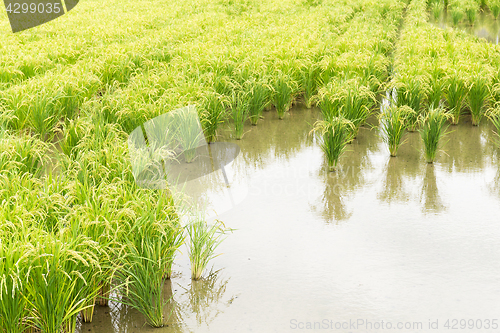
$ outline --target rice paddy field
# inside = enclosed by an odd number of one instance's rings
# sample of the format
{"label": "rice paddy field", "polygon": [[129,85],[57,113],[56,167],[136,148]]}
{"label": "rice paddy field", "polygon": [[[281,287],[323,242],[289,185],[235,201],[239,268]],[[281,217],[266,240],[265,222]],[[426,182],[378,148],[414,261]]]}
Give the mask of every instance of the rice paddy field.
{"label": "rice paddy field", "polygon": [[[498,332],[500,323],[500,57],[500,0],[178,0],[105,1],[81,0],[76,7],[56,20],[22,32],[12,33],[6,11],[1,8],[0,33],[0,333],[277,332],[313,331],[360,332]],[[208,163],[212,171],[178,186],[149,187],[140,182],[139,162],[148,176],[169,162],[181,171]],[[159,131],[160,141],[153,140],[148,131],[153,121],[188,110],[171,129],[182,138],[195,137],[169,150],[160,142],[171,134]],[[149,160],[135,154],[131,136],[146,132]],[[195,151],[199,142],[205,143],[209,157]]]}

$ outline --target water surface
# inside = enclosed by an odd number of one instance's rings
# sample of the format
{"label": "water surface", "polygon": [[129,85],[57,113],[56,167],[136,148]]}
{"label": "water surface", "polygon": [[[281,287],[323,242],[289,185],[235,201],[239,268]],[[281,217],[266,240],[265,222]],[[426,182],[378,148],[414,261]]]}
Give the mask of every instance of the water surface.
{"label": "water surface", "polygon": [[[213,273],[202,281],[191,282],[189,262],[184,249],[174,265],[175,275],[165,286],[166,296],[174,295],[165,311],[174,309],[166,327],[154,329],[147,326],[142,316],[127,307],[111,304],[111,308],[98,308],[93,323],[81,325],[78,332],[120,333],[157,332],[286,332],[304,331],[372,332],[381,331],[362,326],[352,329],[335,329],[335,324],[358,321],[396,325],[410,323],[407,329],[391,329],[395,332],[449,332],[444,326],[447,319],[497,319],[500,313],[500,177],[498,151],[490,141],[493,136],[491,127],[486,121],[479,127],[473,127],[466,116],[459,126],[449,127],[448,142],[433,165],[425,163],[418,133],[409,133],[396,158],[391,157],[376,128],[364,127],[340,161],[340,169],[335,173],[327,172],[326,162],[316,140],[309,132],[319,111],[296,108],[282,120],[278,120],[274,112],[268,112],[257,127],[248,126],[243,141],[232,140],[226,131],[224,140],[239,144],[242,152],[226,169],[230,187],[226,186],[222,175],[215,173],[188,185],[191,194],[211,192],[211,204],[219,210],[218,218],[235,230],[220,246],[221,255],[213,260]],[[333,325],[333,329],[305,329],[307,322]],[[437,320],[439,329],[430,330],[428,324]],[[455,330],[472,333],[478,330]]]}

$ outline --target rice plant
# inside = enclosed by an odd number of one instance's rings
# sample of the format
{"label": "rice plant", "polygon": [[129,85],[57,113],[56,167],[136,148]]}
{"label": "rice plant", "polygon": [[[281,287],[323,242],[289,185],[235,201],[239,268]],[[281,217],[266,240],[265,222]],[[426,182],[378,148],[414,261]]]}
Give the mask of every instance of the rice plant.
{"label": "rice plant", "polygon": [[216,220],[214,224],[209,225],[201,216],[195,216],[193,220],[185,227],[188,235],[188,254],[191,264],[191,278],[194,280],[199,280],[202,276],[210,260],[211,260],[219,255],[214,252],[222,242],[224,234],[228,231],[220,220]]}
{"label": "rice plant", "polygon": [[214,91],[215,92],[210,92],[203,96],[201,103],[200,118],[201,124],[205,133],[205,137],[208,143],[213,142],[217,139],[218,131],[219,126],[223,123],[226,117],[225,104],[225,100],[223,96]]}
{"label": "rice plant", "polygon": [[472,117],[472,125],[478,126],[484,114],[485,104],[489,101],[490,95],[488,79],[486,78],[484,73],[473,75],[469,88],[468,97],[468,103],[469,107]]}
{"label": "rice plant", "polygon": [[497,20],[500,14],[500,0],[487,0],[487,5],[491,12],[495,20]]}
{"label": "rice plant", "polygon": [[453,25],[457,26],[464,16],[466,14],[461,6],[453,6],[451,9],[451,14]]}
{"label": "rice plant", "polygon": [[448,105],[448,110],[451,115],[452,124],[458,124],[462,110],[463,101],[467,95],[467,87],[464,81],[460,77],[459,79],[458,73],[456,73],[447,79],[448,83],[444,94]]}
{"label": "rice plant", "polygon": [[441,141],[443,137],[446,133],[446,122],[449,115],[440,107],[436,108],[431,108],[427,114],[426,117],[422,117],[422,128],[418,131],[420,132],[424,147],[424,152],[426,159],[427,163],[433,163],[435,159],[437,151],[442,145]]}
{"label": "rice plant", "polygon": [[406,130],[406,123],[405,119],[406,113],[408,109],[414,112],[412,109],[407,106],[398,107],[396,106],[392,106],[387,108],[384,112],[380,114],[381,130],[383,135],[383,139],[389,147],[390,155],[393,157],[397,156],[397,152],[400,146],[400,145],[405,142],[401,142]]}
{"label": "rice plant", "polygon": [[294,95],[297,89],[297,84],[290,75],[284,74],[282,72],[278,72],[272,83],[273,93],[272,91],[273,99],[272,97],[273,104],[278,114],[278,118],[281,120],[283,119],[285,114],[290,108],[294,99]]}
{"label": "rice plant", "polygon": [[306,65],[302,66],[301,71],[301,81],[304,91],[304,100],[306,108],[311,108],[314,100],[314,96],[318,93],[318,80],[321,68],[318,63],[309,63]]}
{"label": "rice plant", "polygon": [[230,99],[230,106],[232,117],[234,129],[235,138],[238,140],[242,139],[243,136],[244,124],[248,118],[249,114],[250,98],[249,92],[241,88],[237,88],[233,90]]}
{"label": "rice plant", "polygon": [[440,1],[436,1],[431,4],[431,9],[433,16],[435,20],[438,20],[442,13],[444,8],[444,3],[443,3]]}
{"label": "rice plant", "polygon": [[0,332],[5,333],[23,333],[26,327],[25,319],[29,314],[25,295],[25,285],[23,279],[28,268],[27,266],[23,265],[26,253],[26,245],[18,240],[8,239],[7,235],[0,234],[0,328]]}
{"label": "rice plant", "polygon": [[[39,329],[43,332],[58,333],[62,331],[69,332],[74,332],[76,323],[76,315],[85,308],[85,296],[79,288],[85,282],[81,272],[88,268],[99,265],[92,250],[99,246],[91,241],[85,240],[83,236],[74,239],[64,240],[48,235],[37,235],[33,242],[35,246],[30,252],[29,259],[24,263],[30,268],[26,275],[25,281],[26,291],[25,295],[30,313],[28,321],[32,327]],[[84,252],[74,249],[79,245],[85,248]]]}
{"label": "rice plant", "polygon": [[336,170],[339,159],[345,150],[346,144],[352,140],[355,127],[351,121],[341,116],[335,117],[325,120],[318,120],[314,125],[312,132],[318,133],[320,137],[320,146],[326,157],[329,169],[332,172]]}
{"label": "rice plant", "polygon": [[343,84],[344,88],[341,93],[341,99],[340,101],[341,105],[340,114],[354,125],[353,138],[356,137],[360,127],[371,114],[371,110],[376,101],[375,95],[367,86],[360,84],[358,80],[349,80]]}
{"label": "rice plant", "polygon": [[467,18],[470,25],[474,25],[475,22],[477,18],[477,14],[480,9],[478,2],[474,0],[467,0],[464,4],[465,14]]}
{"label": "rice plant", "polygon": [[31,127],[44,139],[49,135],[52,135],[61,115],[60,109],[57,106],[57,102],[61,95],[59,92],[54,95],[46,91],[42,91],[32,96],[28,110],[28,121]]}
{"label": "rice plant", "polygon": [[258,121],[262,116],[263,110],[269,105],[271,96],[271,89],[263,79],[259,80],[251,81],[248,82],[251,86],[249,93],[250,94],[249,107],[249,116],[251,124],[255,126],[257,125]]}

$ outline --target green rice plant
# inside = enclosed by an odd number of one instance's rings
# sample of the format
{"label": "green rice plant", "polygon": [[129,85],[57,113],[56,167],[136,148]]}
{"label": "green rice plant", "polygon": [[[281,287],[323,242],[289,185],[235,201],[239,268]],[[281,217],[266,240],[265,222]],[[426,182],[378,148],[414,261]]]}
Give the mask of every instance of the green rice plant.
{"label": "green rice plant", "polygon": [[200,216],[195,216],[191,222],[185,227],[188,235],[188,254],[191,264],[191,278],[194,280],[199,280],[202,276],[209,261],[218,256],[215,253],[216,248],[220,245],[223,240],[223,237],[228,230],[221,221],[216,220],[214,224],[210,225]]}
{"label": "green rice plant", "polygon": [[[144,206],[141,215],[135,220],[126,234],[120,241],[124,243],[123,254],[118,261],[118,265],[113,276],[122,285],[123,295],[127,298],[119,301],[134,308],[145,316],[149,325],[156,327],[164,326],[163,309],[166,303],[163,299],[163,278],[170,272],[174,254],[183,241],[182,232],[178,225],[172,223],[173,206],[168,202],[163,194],[148,198],[143,195],[138,196],[144,200],[140,203]],[[177,231],[172,231],[173,227]],[[153,199],[157,199],[156,203]]]}
{"label": "green rice plant", "polygon": [[43,168],[48,164],[49,158],[47,154],[50,145],[37,138],[26,135],[13,135],[5,134],[0,139],[0,170],[15,170],[21,174],[27,172],[35,176],[39,176],[43,173]]}
{"label": "green rice plant", "polygon": [[176,137],[179,141],[179,148],[182,149],[186,163],[192,163],[197,156],[197,149],[205,140],[198,114],[194,106],[190,106],[175,110],[170,112],[174,118],[175,126],[177,130]]}
{"label": "green rice plant", "polygon": [[440,142],[445,134],[446,130],[446,122],[449,115],[440,107],[436,108],[431,108],[425,117],[421,117],[422,124],[422,128],[418,131],[420,132],[424,147],[424,152],[426,159],[427,163],[433,163],[435,159],[438,148],[442,147],[442,143]]}
{"label": "green rice plant", "polygon": [[403,136],[404,136],[406,128],[405,113],[409,109],[414,112],[412,109],[407,106],[398,107],[396,106],[389,106],[384,112],[380,114],[380,122],[381,130],[383,135],[383,139],[389,147],[390,155],[393,157],[397,156],[397,152],[401,144],[405,143],[401,141]]}
{"label": "green rice plant", "polygon": [[445,85],[445,81],[442,79],[442,75],[441,71],[436,67],[429,75],[429,90],[427,96],[428,105],[435,108],[439,106],[443,97]]}
{"label": "green rice plant", "polygon": [[462,106],[463,102],[467,95],[467,87],[465,83],[458,75],[458,73],[448,76],[447,81],[448,83],[444,93],[447,103],[449,112],[452,116],[451,117],[452,124],[456,125],[459,123],[459,119],[462,111]]}
{"label": "green rice plant", "polygon": [[76,149],[78,145],[87,133],[89,124],[79,119],[73,120],[71,119],[64,123],[60,132],[62,136],[61,140],[59,142],[59,146],[63,153],[69,157],[75,159],[78,155],[78,149]]}
{"label": "green rice plant", "polygon": [[45,90],[42,90],[31,97],[28,109],[28,121],[30,125],[41,138],[45,139],[48,135],[52,136],[54,133],[55,127],[58,123],[62,114],[57,106],[57,102],[61,96],[60,91],[54,94]]}
{"label": "green rice plant", "polygon": [[405,125],[406,130],[409,132],[415,132],[417,129],[419,123],[419,119],[421,115],[419,114],[414,110],[410,107],[406,105],[405,105],[398,107],[402,109],[401,114],[404,119]]}
{"label": "green rice plant", "polygon": [[[24,264],[29,268],[25,278],[26,294],[24,295],[30,310],[30,315],[28,321],[31,326],[47,333],[74,332],[76,323],[76,315],[85,308],[85,297],[78,287],[85,283],[82,273],[85,269],[98,266],[94,251],[99,245],[82,237],[62,240],[49,234],[44,235],[36,235],[32,242],[34,246]],[[83,247],[84,251],[75,250],[78,247]]]}
{"label": "green rice plant", "polygon": [[339,93],[340,90],[337,85],[336,81],[332,81],[325,86],[319,89],[318,94],[316,98],[317,102],[316,103],[319,107],[321,111],[324,120],[329,120],[340,115],[341,105],[341,96]]}
{"label": "green rice plant", "polygon": [[28,267],[23,265],[25,258],[25,250],[26,245],[21,241],[9,239],[13,235],[8,236],[0,232],[0,332],[5,333],[23,333],[26,325],[22,322],[29,314],[26,302],[23,294],[25,294],[23,277],[25,276]]}
{"label": "green rice plant", "polygon": [[329,171],[335,171],[340,157],[344,151],[347,144],[349,142],[353,139],[353,135],[355,128],[354,124],[349,120],[341,116],[337,116],[326,120],[319,120],[315,123],[311,133],[315,132],[320,134],[320,145],[326,157],[328,163]]}
{"label": "green rice plant", "polygon": [[262,116],[263,110],[270,104],[271,100],[271,89],[265,80],[261,79],[262,80],[254,80],[246,82],[252,86],[249,90],[250,97],[249,104],[249,116],[251,124],[255,126],[257,125],[258,121]]}
{"label": "green rice plant", "polygon": [[500,0],[487,0],[487,5],[491,12],[495,20],[497,20],[500,14]]}
{"label": "green rice plant", "polygon": [[414,77],[402,80],[396,83],[397,95],[397,105],[400,106],[407,105],[417,112],[419,115],[422,106],[422,102],[426,96],[425,83],[422,77]]}
{"label": "green rice plant", "polygon": [[464,17],[465,13],[463,8],[459,6],[453,6],[451,9],[451,14],[453,25],[457,26],[462,19]]}
{"label": "green rice plant", "polygon": [[370,116],[372,107],[376,104],[376,97],[369,87],[364,85],[360,84],[358,80],[349,80],[343,84],[344,89],[342,91],[340,114],[346,119],[351,121],[354,126],[353,137],[354,139],[356,137],[360,127],[366,120]]}
{"label": "green rice plant", "polygon": [[234,89],[230,97],[230,108],[233,122],[235,138],[238,140],[241,140],[243,136],[244,124],[249,116],[249,109],[251,97],[249,91],[244,90],[243,87],[239,86]]}
{"label": "green rice plant", "polygon": [[433,16],[435,20],[438,20],[442,13],[444,8],[444,3],[443,3],[440,1],[439,1],[431,4],[431,9]]}
{"label": "green rice plant", "polygon": [[464,8],[466,16],[468,20],[469,24],[474,25],[475,22],[477,18],[477,14],[480,9],[479,4],[474,0],[467,0],[464,4]]}
{"label": "green rice plant", "polygon": [[272,101],[275,108],[278,114],[278,118],[281,120],[283,119],[285,114],[290,108],[294,99],[298,86],[297,84],[290,75],[284,74],[281,72],[277,72],[272,82],[272,86],[273,90],[272,95]]}
{"label": "green rice plant", "polygon": [[468,104],[472,117],[472,125],[478,126],[484,114],[484,106],[488,103],[490,96],[489,83],[484,73],[478,73],[472,77],[471,83],[468,89]]}
{"label": "green rice plant", "polygon": [[15,130],[19,130],[24,129],[28,120],[28,106],[29,104],[26,97],[27,92],[25,90],[23,86],[14,86],[7,91],[1,92],[0,97],[0,102],[3,106],[3,110],[9,113],[9,117],[5,128],[10,128]]}
{"label": "green rice plant", "polygon": [[490,110],[487,114],[488,118],[490,119],[496,130],[494,133],[494,142],[499,148],[500,146],[500,109],[498,106],[495,108]]}
{"label": "green rice plant", "polygon": [[304,100],[306,108],[311,108],[314,100],[314,96],[318,93],[318,79],[320,74],[321,68],[318,63],[306,63],[301,68],[301,84],[304,90]]}
{"label": "green rice plant", "polygon": [[200,114],[200,118],[201,124],[203,128],[206,140],[208,143],[213,142],[217,139],[217,132],[219,127],[224,121],[226,117],[225,102],[224,96],[214,91],[213,92],[209,92],[202,97]]}

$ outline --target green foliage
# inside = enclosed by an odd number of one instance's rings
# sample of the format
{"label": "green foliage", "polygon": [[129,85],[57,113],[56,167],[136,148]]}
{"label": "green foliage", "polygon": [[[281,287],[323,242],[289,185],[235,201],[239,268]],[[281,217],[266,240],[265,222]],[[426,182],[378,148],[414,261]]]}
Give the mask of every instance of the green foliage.
{"label": "green foliage", "polygon": [[314,125],[312,132],[318,133],[320,138],[320,145],[326,157],[330,171],[334,171],[336,170],[339,159],[344,151],[347,144],[349,142],[353,139],[353,134],[355,130],[355,125],[349,120],[341,116],[334,116],[329,119],[323,120],[318,120]]}
{"label": "green foliage", "polygon": [[381,130],[383,135],[383,139],[389,147],[390,155],[394,157],[397,156],[397,152],[400,146],[400,145],[405,142],[401,142],[403,136],[404,136],[406,128],[406,117],[409,112],[414,112],[411,108],[405,105],[400,107],[392,106],[387,108],[384,112],[380,114]]}
{"label": "green foliage", "polygon": [[468,103],[472,117],[472,123],[474,126],[478,126],[484,114],[484,110],[485,104],[487,104],[490,98],[489,84],[488,79],[485,73],[478,73],[472,77],[471,83],[468,89]]}
{"label": "green foliage", "polygon": [[445,113],[443,109],[439,107],[440,108],[431,108],[425,117],[422,117],[422,128],[418,131],[420,132],[424,147],[424,152],[426,159],[427,163],[433,163],[435,159],[437,151],[442,145],[442,139],[445,134],[446,130],[446,121],[449,116]]}

